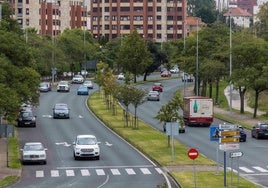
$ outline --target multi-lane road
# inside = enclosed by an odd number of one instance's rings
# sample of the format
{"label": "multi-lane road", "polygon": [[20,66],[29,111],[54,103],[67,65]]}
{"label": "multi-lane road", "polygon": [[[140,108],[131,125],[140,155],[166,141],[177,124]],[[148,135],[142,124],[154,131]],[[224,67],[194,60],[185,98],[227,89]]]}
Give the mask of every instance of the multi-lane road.
{"label": "multi-lane road", "polygon": [[[91,114],[86,105],[87,96],[77,96],[76,89],[79,85],[72,84],[70,92],[64,93],[59,93],[54,90],[47,93],[41,93],[40,100],[40,104],[36,110],[37,116],[37,128],[18,128],[19,140],[21,147],[25,142],[36,141],[41,141],[47,149],[47,165],[35,164],[23,165],[21,180],[11,187],[18,188],[43,188],[51,187],[64,188],[68,187],[83,188],[89,187],[94,188],[135,188],[139,187],[146,188],[154,188],[165,183],[169,183],[168,179],[160,168],[118,136],[111,131]],[[100,143],[101,154],[100,155],[100,160],[74,160],[72,146],[75,136],[80,134],[91,134],[95,135]],[[70,108],[70,119],[52,119],[52,108],[55,103],[67,103]],[[90,90],[92,93],[94,90]]]}
{"label": "multi-lane road", "polygon": [[[251,138],[251,134],[250,130],[246,130],[247,134],[247,141],[240,143],[240,149],[238,150],[226,151],[227,160],[226,165],[229,170],[230,170],[232,166],[233,172],[238,173],[243,177],[255,183],[260,185],[260,187],[268,187],[268,162],[267,158],[268,154],[268,140],[258,140]],[[218,142],[210,141],[210,127],[186,127],[186,132],[173,137],[190,148],[193,147],[197,148],[202,155],[204,155],[218,163],[222,167],[224,163],[224,152],[218,149],[219,147]],[[138,109],[138,117],[146,122],[160,131],[163,131],[162,125],[154,118],[158,111],[160,107],[168,101],[173,95],[176,90],[184,87],[184,83],[182,83],[180,79],[170,79],[162,82],[164,86],[164,90],[161,94],[160,98],[160,102],[153,101],[147,102],[141,105]],[[230,152],[236,152],[240,150],[243,154],[242,157],[237,158],[229,159]],[[215,118],[213,125],[217,126],[225,122],[222,121]],[[150,89],[152,84],[150,83],[145,83],[139,87],[141,87]],[[133,108],[130,109],[134,112]]]}
{"label": "multi-lane road", "polygon": [[[85,105],[87,96],[77,96],[76,91],[77,85],[72,85],[70,93],[58,93],[54,91],[47,93],[42,93],[40,97],[40,104],[37,109],[37,128],[18,128],[20,144],[30,141],[42,141],[48,149],[48,161],[47,165],[27,165],[23,166],[22,177],[20,182],[12,186],[17,188],[26,187],[91,187],[95,188],[108,187],[106,188],[135,187],[152,188],[165,183],[170,183],[160,168],[112,132],[92,115]],[[268,187],[268,160],[267,162],[268,151],[267,140],[260,140],[252,139],[248,130],[247,132],[248,137],[246,143],[240,143],[240,149],[243,153],[243,156],[234,160],[227,157],[227,167],[233,167],[234,172],[238,172],[243,177],[260,185],[260,187]],[[189,147],[194,147],[198,149],[201,154],[223,165],[223,152],[218,149],[218,142],[210,141],[209,128],[205,127],[200,128],[194,127],[187,127],[186,132],[174,137]],[[163,131],[161,124],[154,118],[161,106],[173,97],[174,92],[179,88],[184,86],[180,79],[169,79],[162,82],[164,86],[164,90],[161,94],[160,101],[149,101],[138,107],[138,117],[157,129]],[[72,153],[72,143],[77,134],[95,134],[100,142],[101,152],[100,160],[84,160],[74,161]],[[68,104],[71,109],[71,119],[52,119],[52,112],[53,105],[58,102],[63,102]],[[146,83],[140,86],[150,90],[152,83]],[[215,118],[214,125],[218,125],[223,122]],[[227,156],[229,156],[230,151],[227,151]]]}

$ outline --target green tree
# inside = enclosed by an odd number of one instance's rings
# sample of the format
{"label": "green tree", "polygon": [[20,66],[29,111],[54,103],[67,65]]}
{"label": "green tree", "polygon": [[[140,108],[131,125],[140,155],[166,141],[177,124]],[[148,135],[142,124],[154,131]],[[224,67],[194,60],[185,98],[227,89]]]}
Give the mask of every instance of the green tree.
{"label": "green tree", "polygon": [[258,12],[257,16],[257,20],[258,20],[255,24],[256,33],[258,37],[262,37],[263,38],[267,41],[268,41],[268,2],[267,2],[260,6],[259,14]]}
{"label": "green tree", "polygon": [[118,65],[123,68],[123,72],[129,72],[133,74],[134,76],[134,81],[136,84],[136,77],[143,74],[148,66],[152,63],[152,58],[150,53],[148,49],[146,41],[143,40],[138,33],[136,29],[131,34],[125,37],[122,46],[121,46],[119,51],[117,61],[118,59]]}

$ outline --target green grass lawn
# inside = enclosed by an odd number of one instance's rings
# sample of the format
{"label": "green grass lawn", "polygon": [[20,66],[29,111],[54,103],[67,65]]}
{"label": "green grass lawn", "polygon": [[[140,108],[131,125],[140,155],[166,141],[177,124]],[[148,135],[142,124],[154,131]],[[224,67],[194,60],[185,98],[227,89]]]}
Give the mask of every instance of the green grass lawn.
{"label": "green grass lawn", "polygon": [[[122,108],[117,104],[116,105],[117,113],[114,115],[113,111],[107,107],[107,106],[99,92],[97,92],[89,97],[88,104],[90,108],[104,123],[121,136],[141,151],[151,159],[159,164],[159,166],[172,167],[177,167],[185,165],[192,165],[193,161],[188,157],[187,153],[189,148],[177,141],[174,141],[174,159],[172,162],[171,151],[172,148],[167,146],[167,136],[163,133],[156,130],[139,119],[138,128],[133,128],[130,123],[127,127],[124,121]],[[216,175],[215,171],[198,171],[196,177],[197,187],[211,188],[218,187],[218,188],[223,187],[223,176],[222,172]],[[172,174],[183,187],[186,188],[194,187],[194,175],[193,170],[189,171],[183,171],[179,172],[175,171],[171,171]],[[215,166],[216,163],[202,155],[199,155],[195,162],[196,165],[211,166]],[[240,177],[240,182],[239,186],[237,185],[235,181],[237,178],[236,174],[233,173],[232,177],[235,179],[232,185],[236,185],[236,187],[248,188],[247,187],[253,188],[258,187],[252,183]],[[230,184],[230,173],[228,173],[228,184],[230,188]]]}

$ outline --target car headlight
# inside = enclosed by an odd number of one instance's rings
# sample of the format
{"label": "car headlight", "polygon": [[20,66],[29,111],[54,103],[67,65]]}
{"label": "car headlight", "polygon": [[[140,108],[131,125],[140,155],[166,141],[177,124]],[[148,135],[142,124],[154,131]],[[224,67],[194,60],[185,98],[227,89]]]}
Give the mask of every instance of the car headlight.
{"label": "car headlight", "polygon": [[22,121],[22,118],[17,119],[20,121]]}

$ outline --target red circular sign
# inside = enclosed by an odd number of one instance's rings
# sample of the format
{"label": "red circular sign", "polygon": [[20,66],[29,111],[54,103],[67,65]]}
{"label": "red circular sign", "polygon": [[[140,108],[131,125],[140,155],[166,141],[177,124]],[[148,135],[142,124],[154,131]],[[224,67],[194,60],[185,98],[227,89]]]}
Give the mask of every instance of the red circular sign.
{"label": "red circular sign", "polygon": [[197,158],[198,156],[198,150],[194,148],[190,148],[188,151],[188,157],[193,160]]}

